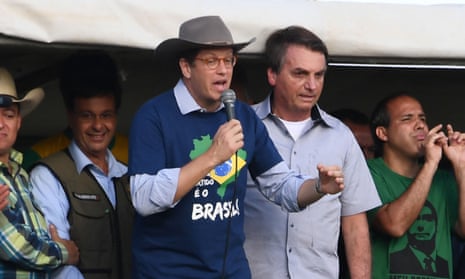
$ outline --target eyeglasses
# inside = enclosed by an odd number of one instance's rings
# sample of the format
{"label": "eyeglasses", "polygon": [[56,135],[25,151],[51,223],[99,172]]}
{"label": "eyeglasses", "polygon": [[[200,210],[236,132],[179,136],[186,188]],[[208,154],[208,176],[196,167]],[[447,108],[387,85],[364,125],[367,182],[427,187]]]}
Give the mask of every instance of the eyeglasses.
{"label": "eyeglasses", "polygon": [[196,58],[194,59],[202,61],[209,69],[216,69],[219,65],[220,61],[222,61],[227,69],[231,68],[234,66],[235,66],[237,59],[235,56],[230,56],[228,57],[221,57],[223,58],[218,57],[200,58]]}

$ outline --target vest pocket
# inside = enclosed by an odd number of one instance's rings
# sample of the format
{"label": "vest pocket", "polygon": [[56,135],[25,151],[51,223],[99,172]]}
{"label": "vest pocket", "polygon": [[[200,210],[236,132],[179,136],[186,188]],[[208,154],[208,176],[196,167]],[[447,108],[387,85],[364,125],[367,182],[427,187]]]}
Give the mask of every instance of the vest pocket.
{"label": "vest pocket", "polygon": [[74,204],[72,211],[69,216],[70,226],[70,236],[76,243],[80,251],[80,258],[79,269],[111,270],[111,258],[113,246],[112,223],[112,209],[107,208],[101,203],[96,203],[92,201],[86,201],[80,200],[79,205]]}

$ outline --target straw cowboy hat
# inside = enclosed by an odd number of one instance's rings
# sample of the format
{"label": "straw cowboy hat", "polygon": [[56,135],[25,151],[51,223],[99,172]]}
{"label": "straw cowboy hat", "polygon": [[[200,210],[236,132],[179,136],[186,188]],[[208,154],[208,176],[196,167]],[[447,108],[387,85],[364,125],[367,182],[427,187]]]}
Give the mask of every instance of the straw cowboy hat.
{"label": "straw cowboy hat", "polygon": [[19,99],[17,93],[15,83],[10,73],[4,68],[0,68],[0,107],[8,107],[12,105],[12,103],[20,103],[20,112],[23,117],[30,113],[36,106],[40,103],[44,96],[44,91],[40,88],[36,88],[31,90],[26,94],[24,98]]}
{"label": "straw cowboy hat", "polygon": [[160,58],[173,58],[183,52],[191,49],[223,47],[230,47],[237,51],[238,51],[254,41],[255,37],[247,42],[238,43],[234,43],[231,33],[223,21],[219,16],[204,16],[191,19],[183,23],[182,24],[179,29],[179,37],[177,38],[168,39],[159,44],[155,51],[155,55]]}

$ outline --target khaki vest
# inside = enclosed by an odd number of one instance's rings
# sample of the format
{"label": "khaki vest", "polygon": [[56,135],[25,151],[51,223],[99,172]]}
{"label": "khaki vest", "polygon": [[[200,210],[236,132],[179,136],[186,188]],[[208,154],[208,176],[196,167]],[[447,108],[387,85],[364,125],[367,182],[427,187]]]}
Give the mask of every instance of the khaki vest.
{"label": "khaki vest", "polygon": [[79,248],[80,256],[78,267],[86,279],[124,279],[131,278],[131,248],[132,226],[134,211],[130,198],[129,179],[126,175],[120,178],[114,179],[116,198],[116,209],[114,209],[101,187],[86,167],[79,176],[76,170],[75,164],[67,150],[61,151],[41,160],[38,164],[44,165],[49,168],[56,178],[60,181],[67,196],[70,206],[68,214],[68,220],[70,224],[70,236]]}

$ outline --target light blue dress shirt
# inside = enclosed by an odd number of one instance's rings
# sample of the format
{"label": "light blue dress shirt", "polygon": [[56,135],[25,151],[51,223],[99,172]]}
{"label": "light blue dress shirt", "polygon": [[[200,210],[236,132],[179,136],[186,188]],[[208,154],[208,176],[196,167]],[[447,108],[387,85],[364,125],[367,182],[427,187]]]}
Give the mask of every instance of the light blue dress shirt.
{"label": "light blue dress shirt", "polygon": [[252,180],[249,179],[245,201],[245,227],[246,239],[244,245],[254,279],[310,278],[319,279],[338,278],[338,263],[337,248],[341,216],[347,216],[364,212],[381,204],[376,188],[360,148],[349,128],[340,121],[314,106],[311,118],[297,140],[293,139],[283,122],[271,112],[270,96],[253,108],[266,127],[277,149],[290,168],[303,175],[318,176],[317,164],[342,166],[344,174],[344,190],[338,194],[326,195],[300,212],[288,213],[264,199]]}

